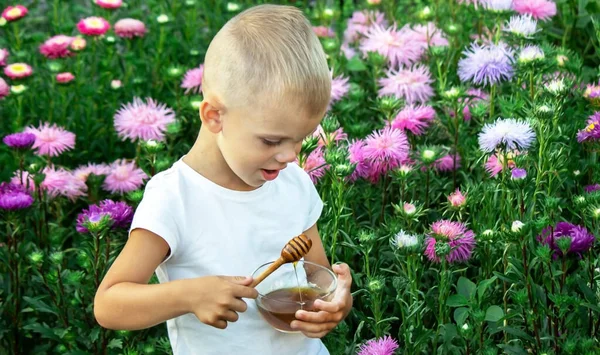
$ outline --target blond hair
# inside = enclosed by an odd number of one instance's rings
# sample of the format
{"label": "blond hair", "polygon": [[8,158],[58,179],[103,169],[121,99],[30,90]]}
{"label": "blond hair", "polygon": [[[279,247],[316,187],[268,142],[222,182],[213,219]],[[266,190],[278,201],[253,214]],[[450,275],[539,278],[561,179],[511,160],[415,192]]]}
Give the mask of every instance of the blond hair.
{"label": "blond hair", "polygon": [[217,34],[209,46],[204,63],[203,91],[217,93],[225,106],[246,105],[252,103],[290,105],[290,98],[312,116],[324,113],[330,101],[331,89],[331,75],[323,49],[309,22],[300,10],[292,6],[274,5],[260,5],[248,9],[231,19]]}

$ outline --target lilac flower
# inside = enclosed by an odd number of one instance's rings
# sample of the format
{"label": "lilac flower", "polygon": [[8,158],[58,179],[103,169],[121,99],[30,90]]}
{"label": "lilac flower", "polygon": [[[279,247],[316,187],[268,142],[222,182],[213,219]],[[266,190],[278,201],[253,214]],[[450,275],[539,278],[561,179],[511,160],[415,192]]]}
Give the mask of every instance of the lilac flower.
{"label": "lilac flower", "polygon": [[16,210],[24,209],[32,205],[34,200],[30,194],[26,192],[23,186],[10,183],[2,183],[0,186],[0,209],[9,210],[11,211]]}
{"label": "lilac flower", "polygon": [[96,205],[90,205],[88,209],[84,209],[77,217],[77,225],[76,230],[81,233],[87,233],[88,229],[84,226],[86,222],[103,215],[109,215],[112,222],[111,229],[122,228],[127,228],[131,223],[133,216],[133,208],[123,202],[117,202],[107,199]]}
{"label": "lilac flower", "polygon": [[450,247],[450,253],[446,256],[446,260],[450,263],[459,262],[464,262],[469,260],[475,245],[474,233],[466,228],[463,223],[446,220],[440,220],[432,224],[431,228],[432,232],[425,241],[426,247],[424,254],[433,262],[439,263],[440,259],[436,252],[435,247],[436,243],[448,243]]}
{"label": "lilac flower", "polygon": [[458,73],[461,81],[465,82],[470,81],[476,84],[490,85],[494,85],[503,80],[510,80],[514,74],[512,65],[514,52],[505,45],[492,45],[483,46],[473,43],[470,49],[463,52],[467,57],[460,60],[458,66]]}
{"label": "lilac flower", "polygon": [[589,117],[586,128],[585,128],[577,133],[577,138],[578,142],[592,141],[596,141],[600,140],[600,112],[596,112],[596,113]]}
{"label": "lilac flower", "polygon": [[492,124],[486,124],[479,136],[479,141],[480,149],[485,152],[491,152],[501,147],[507,150],[517,149],[526,150],[532,143],[535,138],[535,133],[529,124],[525,122],[521,122],[511,118],[507,119],[499,119]]}
{"label": "lilac flower", "polygon": [[600,184],[591,184],[593,185],[588,185],[584,187],[584,191],[587,193],[591,193],[593,192],[600,191]]}
{"label": "lilac flower", "polygon": [[511,179],[514,180],[521,180],[526,178],[527,174],[526,170],[521,168],[514,168],[511,172]]}
{"label": "lilac flower", "polygon": [[36,138],[36,134],[25,132],[17,133],[8,135],[3,138],[3,142],[8,146],[15,149],[20,149],[22,150],[31,148],[35,142]]}
{"label": "lilac flower", "polygon": [[566,222],[559,222],[554,229],[550,227],[545,228],[537,238],[540,243],[547,245],[554,251],[553,257],[556,258],[564,255],[557,244],[557,240],[561,238],[571,238],[570,248],[566,253],[578,255],[580,257],[584,253],[591,249],[595,241],[595,236],[588,232],[586,228]]}
{"label": "lilac flower", "polygon": [[369,340],[364,344],[359,347],[359,351],[358,355],[393,355],[395,350],[399,347],[397,341],[389,336],[384,337],[379,339],[373,339]]}

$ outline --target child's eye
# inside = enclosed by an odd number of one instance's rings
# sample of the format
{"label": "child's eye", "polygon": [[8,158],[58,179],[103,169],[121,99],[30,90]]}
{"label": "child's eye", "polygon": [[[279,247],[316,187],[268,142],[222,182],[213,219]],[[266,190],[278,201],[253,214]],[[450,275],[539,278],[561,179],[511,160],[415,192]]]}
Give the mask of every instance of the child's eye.
{"label": "child's eye", "polygon": [[263,143],[268,146],[276,146],[280,144],[280,141],[273,141],[265,139],[262,139]]}

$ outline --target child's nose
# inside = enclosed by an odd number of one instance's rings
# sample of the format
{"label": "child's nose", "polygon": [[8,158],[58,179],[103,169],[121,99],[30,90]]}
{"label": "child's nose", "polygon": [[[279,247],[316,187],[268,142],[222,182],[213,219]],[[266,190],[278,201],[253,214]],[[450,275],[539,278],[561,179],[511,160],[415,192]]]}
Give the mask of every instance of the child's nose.
{"label": "child's nose", "polygon": [[278,162],[283,163],[290,163],[295,161],[297,156],[295,147],[293,148],[287,148],[278,153],[275,158]]}

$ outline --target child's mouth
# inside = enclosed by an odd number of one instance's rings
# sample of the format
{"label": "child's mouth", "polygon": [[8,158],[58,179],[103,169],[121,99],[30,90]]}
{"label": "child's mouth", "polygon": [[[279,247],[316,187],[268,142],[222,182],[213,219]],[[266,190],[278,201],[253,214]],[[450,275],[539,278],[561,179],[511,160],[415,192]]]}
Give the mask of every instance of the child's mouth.
{"label": "child's mouth", "polygon": [[274,180],[278,175],[279,174],[279,170],[273,170],[261,169],[262,174],[264,179],[268,181]]}

